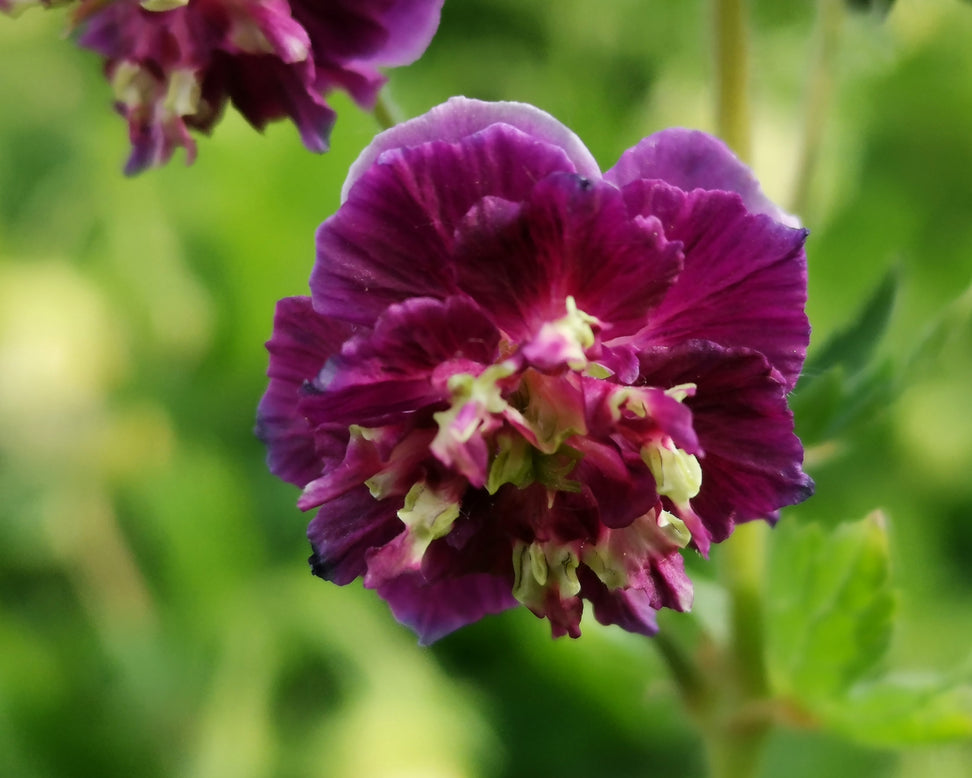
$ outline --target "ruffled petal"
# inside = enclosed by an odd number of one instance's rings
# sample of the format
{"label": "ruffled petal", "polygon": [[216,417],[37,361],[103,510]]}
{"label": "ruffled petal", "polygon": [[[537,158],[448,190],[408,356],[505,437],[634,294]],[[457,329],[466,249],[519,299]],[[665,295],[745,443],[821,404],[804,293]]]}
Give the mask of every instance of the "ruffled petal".
{"label": "ruffled petal", "polygon": [[564,317],[566,297],[573,297],[579,310],[603,323],[605,339],[630,334],[645,325],[648,310],[657,305],[680,269],[680,245],[665,240],[660,223],[652,217],[630,218],[617,188],[572,174],[559,173],[538,182],[522,207],[494,197],[480,200],[465,217],[459,229],[455,250],[458,285],[491,313],[499,326],[516,340],[532,336],[545,323]]}
{"label": "ruffled petal", "polygon": [[388,308],[378,320],[373,331],[346,341],[340,354],[330,360],[314,381],[313,391],[302,399],[302,411],[316,423],[338,423],[374,426],[394,422],[400,415],[445,402],[450,396],[447,379],[455,373],[478,373],[495,358],[499,335],[494,326],[471,301],[461,298],[442,301],[426,298],[416,298]]}
{"label": "ruffled petal", "polygon": [[[384,46],[370,55],[358,55],[354,60],[358,62],[369,62],[386,67],[395,67],[411,64],[426,50],[437,29],[444,0],[397,0],[390,4],[384,0],[369,0],[381,13],[382,24],[387,32]],[[359,0],[350,0],[350,3],[359,8],[369,3],[363,3]]]}
{"label": "ruffled petal", "polygon": [[310,34],[314,44],[315,57],[322,62],[342,62],[365,63],[390,67],[410,64],[424,52],[438,27],[443,0],[330,0],[326,3],[309,0],[289,0],[295,17]]}
{"label": "ruffled petal", "polygon": [[653,508],[627,527],[603,530],[597,543],[586,545],[582,552],[583,568],[595,574],[597,582],[588,577],[581,579],[584,596],[609,612],[628,603],[623,593],[638,591],[646,598],[644,605],[655,610],[666,607],[681,611],[689,610],[693,602],[693,587],[685,572],[683,559],[679,551],[689,542],[689,535],[684,525],[675,516]]}
{"label": "ruffled petal", "polygon": [[640,180],[659,180],[688,192],[697,188],[709,190],[734,192],[740,195],[747,210],[755,214],[765,214],[787,226],[800,227],[799,219],[781,210],[764,195],[757,180],[750,169],[719,139],[700,131],[680,128],[670,128],[651,135],[623,153],[618,162],[603,175],[605,179],[621,186]]}
{"label": "ruffled petal", "polygon": [[742,347],[761,351],[784,377],[788,391],[795,384],[803,364],[811,331],[805,311],[807,288],[806,256],[803,248],[807,231],[786,227],[766,216],[749,214],[736,194],[696,190],[688,194],[663,184],[636,181],[623,189],[625,197],[632,211],[655,215],[661,220],[667,237],[684,245],[684,268],[637,340],[642,346],[675,345],[694,339],[707,339],[728,347]]}
{"label": "ruffled petal", "polygon": [[377,587],[377,592],[389,605],[396,619],[418,635],[420,645],[428,645],[461,627],[478,620],[486,615],[498,613],[516,606],[517,602],[511,594],[510,581],[502,577],[488,574],[476,574],[430,583],[426,582],[419,572],[400,576]]}
{"label": "ruffled petal", "polygon": [[643,380],[651,384],[672,385],[690,382],[697,386],[695,394],[683,401],[692,410],[694,427],[703,450],[701,490],[691,502],[692,508],[717,543],[726,538],[736,523],[761,518],[774,519],[781,507],[801,502],[813,494],[813,482],[802,470],[803,449],[794,431],[792,414],[786,404],[786,387],[776,372],[760,353],[723,348],[713,343],[696,342],[669,348],[656,348],[643,353],[641,359]]}
{"label": "ruffled petal", "polygon": [[239,111],[254,128],[261,130],[270,122],[287,116],[295,123],[306,149],[320,154],[328,150],[330,134],[336,119],[336,114],[328,105],[319,92],[314,64],[308,60],[288,63],[274,56],[245,54],[229,55],[217,51],[213,57],[203,87],[204,92],[225,93]]}
{"label": "ruffled petal", "polygon": [[599,521],[607,528],[627,527],[638,517],[649,511],[658,501],[654,479],[636,451],[627,446],[620,450],[617,446],[597,442],[588,438],[577,437],[571,441],[571,446],[581,453],[582,457],[570,477],[581,485],[584,493],[596,504]]}
{"label": "ruffled petal", "polygon": [[393,67],[411,64],[424,53],[438,28],[441,10],[444,0],[396,0],[385,13],[384,20],[385,26],[391,33],[382,51],[369,57],[368,61],[386,67]]}
{"label": "ruffled petal", "polygon": [[258,406],[256,434],[268,447],[267,461],[269,469],[280,478],[301,487],[320,475],[322,468],[321,453],[315,442],[314,431],[298,407],[301,388],[308,378],[314,376],[331,356],[340,350],[342,344],[354,330],[349,325],[318,315],[313,309],[308,297],[291,297],[279,301],[275,313],[273,335],[266,345],[270,355],[268,388]]}
{"label": "ruffled petal", "polygon": [[493,125],[506,125],[543,144],[561,149],[569,162],[563,169],[589,177],[600,177],[600,170],[592,155],[576,134],[549,114],[531,105],[514,102],[487,102],[461,97],[453,97],[422,115],[397,125],[379,134],[352,165],[342,190],[342,202],[348,199],[352,187],[376,162],[384,152],[438,141],[457,142],[475,135]]}
{"label": "ruffled petal", "polygon": [[588,571],[583,569],[584,595],[592,604],[595,618],[601,624],[618,626],[626,631],[651,637],[658,632],[656,610],[651,603],[651,597],[647,592],[637,589],[629,589],[609,590]]}
{"label": "ruffled petal", "polygon": [[563,149],[534,139],[507,125],[496,125],[454,144],[438,141],[386,152],[360,177],[341,209],[321,225],[317,234],[317,259],[310,281],[315,307],[322,313],[369,325],[389,305],[415,296],[443,298],[456,292],[452,254],[455,230],[466,213],[480,199],[491,196],[516,201],[528,196],[536,181],[556,171],[573,169]]}
{"label": "ruffled petal", "polygon": [[386,545],[405,529],[396,513],[401,503],[399,499],[375,500],[366,487],[360,486],[324,504],[308,526],[307,535],[314,551],[309,560],[314,575],[340,585],[345,585],[366,573],[366,556],[368,551]]}

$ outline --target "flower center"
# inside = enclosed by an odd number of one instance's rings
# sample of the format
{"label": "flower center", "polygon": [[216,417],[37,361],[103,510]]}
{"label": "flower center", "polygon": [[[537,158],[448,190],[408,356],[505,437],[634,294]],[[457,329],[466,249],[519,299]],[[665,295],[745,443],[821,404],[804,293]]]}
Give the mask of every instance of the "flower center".
{"label": "flower center", "polygon": [[542,370],[555,370],[565,365],[573,370],[580,371],[588,366],[587,350],[596,344],[596,332],[600,330],[602,323],[596,318],[579,309],[573,296],[567,296],[565,302],[566,314],[557,320],[545,322],[530,342],[524,346],[523,353],[529,362]]}

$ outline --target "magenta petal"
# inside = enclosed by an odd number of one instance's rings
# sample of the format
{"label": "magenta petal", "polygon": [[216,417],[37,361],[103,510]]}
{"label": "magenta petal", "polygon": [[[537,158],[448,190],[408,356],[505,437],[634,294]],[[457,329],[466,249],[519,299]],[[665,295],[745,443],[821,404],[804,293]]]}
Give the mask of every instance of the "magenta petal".
{"label": "magenta petal", "polygon": [[583,455],[570,477],[582,484],[585,493],[590,495],[598,507],[598,516],[601,523],[608,528],[618,528],[627,526],[638,517],[652,509],[658,501],[654,479],[635,450],[620,451],[616,446],[597,442],[589,438],[577,437],[571,440],[571,446]]}
{"label": "magenta petal", "polygon": [[306,29],[293,18],[290,4],[285,0],[261,0],[248,5],[246,13],[265,38],[280,61],[289,64],[306,60],[311,50],[311,41]]}
{"label": "magenta petal", "polygon": [[[390,4],[385,0],[371,0],[371,4],[383,13],[383,24],[389,32],[384,47],[371,55],[356,57],[357,62],[367,61],[386,67],[395,67],[410,64],[420,57],[429,45],[439,25],[440,15],[444,0],[395,0]],[[358,9],[366,4],[359,0],[350,0]]]}
{"label": "magenta petal", "polygon": [[719,542],[729,535],[735,523],[760,518],[774,519],[781,507],[801,502],[813,493],[813,482],[802,470],[803,449],[793,430],[793,417],[786,403],[786,387],[762,355],[752,352],[726,349],[711,343],[695,342],[672,348],[653,349],[642,355],[642,373],[647,382],[669,385],[691,382],[697,385],[696,394],[684,402],[692,410],[694,427],[703,450],[701,490],[690,504],[711,534],[713,541]]}
{"label": "magenta petal", "polygon": [[592,603],[595,617],[599,623],[606,625],[616,625],[629,632],[650,636],[657,633],[656,609],[652,606],[650,596],[640,589],[624,589],[610,590],[588,569],[582,566],[577,570],[584,596]]}
{"label": "magenta petal", "polygon": [[688,194],[661,184],[634,182],[623,189],[631,209],[659,217],[669,238],[684,244],[684,268],[638,339],[643,346],[665,345],[672,346],[694,339],[708,339],[724,346],[749,348],[762,352],[785,377],[788,390],[793,388],[802,367],[811,330],[804,310],[807,291],[806,255],[803,247],[807,231],[785,227],[768,217],[748,214],[737,195],[697,190]]}
{"label": "magenta petal", "polygon": [[328,151],[330,133],[337,116],[316,89],[316,73],[312,62],[304,60],[289,64],[274,56],[239,54],[233,57],[217,52],[207,73],[204,90],[225,91],[234,105],[252,126],[261,130],[270,122],[287,116],[293,120],[307,149],[319,153]]}
{"label": "magenta petal", "polygon": [[185,149],[187,164],[192,164],[196,155],[196,144],[190,135],[185,121],[180,117],[175,116],[163,119],[157,119],[147,111],[120,106],[119,110],[127,119],[129,126],[130,155],[126,161],[124,172],[126,176],[135,175],[148,168],[165,164],[172,156],[176,149],[181,147]]}
{"label": "magenta petal", "polygon": [[369,324],[389,305],[414,296],[443,298],[455,292],[452,252],[455,231],[466,212],[483,197],[493,196],[515,201],[527,196],[536,181],[556,171],[572,169],[562,149],[538,141],[507,125],[496,125],[456,143],[430,142],[413,148],[389,150],[361,175],[341,209],[318,228],[317,259],[310,281],[315,307],[321,312],[355,322]]}
{"label": "magenta petal", "polygon": [[352,436],[347,444],[343,459],[307,485],[298,502],[298,508],[305,510],[319,506],[338,497],[363,483],[381,470],[383,464],[378,447],[371,441],[359,436]]}
{"label": "magenta petal", "polygon": [[352,166],[342,189],[342,202],[348,198],[351,188],[374,164],[384,152],[438,141],[457,142],[475,135],[495,124],[512,128],[544,145],[561,149],[569,161],[565,169],[590,177],[600,177],[598,165],[580,139],[569,129],[547,113],[531,105],[513,102],[486,102],[460,97],[454,97],[419,117],[409,120],[379,134],[361,154]]}
{"label": "magenta petal", "polygon": [[[585,410],[589,435],[596,438],[614,438],[630,440],[638,446],[662,436],[670,437],[677,447],[693,454],[702,453],[694,427],[691,410],[683,403],[668,395],[665,390],[671,386],[660,387],[652,386],[626,387],[600,380],[585,377],[583,383]],[[626,408],[620,410],[620,419],[615,420],[612,406],[616,406],[618,393],[629,396],[633,404],[643,406],[644,416]],[[639,363],[638,376],[642,372]]]}
{"label": "magenta petal", "polygon": [[665,241],[660,224],[653,217],[631,219],[618,189],[610,185],[591,181],[574,174],[558,173],[539,181],[521,208],[494,198],[483,199],[468,212],[457,233],[456,258],[459,286],[494,315],[497,324],[515,338],[531,336],[544,323],[564,316],[566,296],[573,296],[579,309],[605,323],[605,339],[632,333],[645,325],[648,311],[659,302],[680,269],[679,245]]}
{"label": "magenta petal", "polygon": [[638,180],[659,180],[687,192],[697,188],[719,191],[734,192],[740,195],[747,210],[755,214],[765,214],[790,227],[800,227],[799,220],[781,210],[764,195],[757,180],[750,169],[719,139],[700,131],[677,128],[670,128],[651,135],[623,153],[616,165],[604,174],[604,178],[621,187]]}
{"label": "magenta petal", "polygon": [[315,58],[324,63],[368,63],[390,67],[410,64],[424,52],[437,29],[443,0],[329,0],[325,3],[314,0],[290,0],[294,16],[309,32],[314,44]]}
{"label": "magenta petal", "polygon": [[680,611],[690,610],[694,599],[693,586],[685,571],[684,559],[676,549],[672,548],[665,553],[660,552],[643,561],[642,569],[637,576],[633,576],[629,591],[636,591],[647,597],[648,603],[652,608],[659,609],[665,607]]}
{"label": "magenta petal", "polygon": [[273,335],[267,345],[270,355],[268,388],[258,406],[256,434],[268,447],[267,461],[270,470],[280,478],[301,487],[321,474],[322,464],[320,454],[316,449],[313,430],[298,408],[301,387],[310,378],[317,374],[328,358],[339,350],[342,343],[353,331],[350,326],[319,315],[313,310],[309,297],[291,297],[278,302],[275,314]]}
{"label": "magenta petal", "polygon": [[436,583],[427,583],[419,572],[400,576],[377,587],[378,594],[387,601],[396,619],[417,633],[420,645],[428,645],[455,630],[487,615],[501,612],[518,605],[511,592],[510,581],[496,575],[476,574],[444,580]]}
{"label": "magenta petal", "polygon": [[444,301],[426,298],[414,298],[388,308],[377,321],[373,332],[347,342],[341,352],[341,361],[356,366],[367,364],[384,374],[395,375],[430,374],[447,361],[458,360],[489,364],[495,359],[500,336],[495,326],[481,309],[469,299],[454,297]]}
{"label": "magenta petal", "polygon": [[340,423],[373,426],[394,422],[400,415],[448,400],[447,379],[454,372],[478,372],[495,358],[500,333],[471,301],[461,298],[442,301],[425,298],[417,298],[388,308],[377,321],[374,331],[349,340],[338,356],[330,360],[315,382],[314,391],[302,400],[302,411],[317,423]]}
{"label": "magenta petal", "polygon": [[310,559],[312,571],[317,576],[340,585],[345,585],[366,572],[366,555],[369,550],[381,547],[390,542],[403,531],[404,526],[396,514],[401,500],[393,499],[378,501],[373,498],[366,487],[360,486],[323,505],[308,526],[307,535],[314,552]]}

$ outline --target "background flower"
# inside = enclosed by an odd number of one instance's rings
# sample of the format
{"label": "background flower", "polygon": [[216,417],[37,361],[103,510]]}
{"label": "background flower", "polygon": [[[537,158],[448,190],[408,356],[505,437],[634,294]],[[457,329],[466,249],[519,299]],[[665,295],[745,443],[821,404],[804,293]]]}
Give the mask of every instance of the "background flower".
{"label": "background flower", "polygon": [[808,340],[804,233],[765,199],[748,170],[718,141],[701,133],[671,129],[643,141],[602,177],[581,141],[550,116],[528,105],[455,99],[379,136],[352,167],[341,208],[319,228],[310,297],[281,301],[271,342],[270,387],[260,407],[258,432],[268,444],[271,470],[305,489],[299,507],[320,509],[309,530],[316,574],[342,584],[361,576],[425,642],[519,601],[550,621],[555,635],[579,635],[583,599],[590,601],[599,620],[651,635],[658,607],[689,608],[693,599],[679,551],[688,544],[704,554],[740,521],[776,517],[778,509],[812,493],[785,398],[799,375]]}
{"label": "background flower", "polygon": [[[197,150],[189,130],[211,131],[229,101],[257,129],[286,116],[294,122],[308,150],[326,152],[335,115],[324,96],[337,88],[348,92],[360,106],[371,109],[384,79],[377,67],[409,64],[422,54],[436,30],[443,0],[144,0],[81,0],[74,8],[78,44],[104,56],[106,74],[114,90],[117,110],[127,119],[132,150],[125,168],[128,175],[167,162],[176,148],[183,147],[191,163]],[[5,1],[0,10],[13,11],[16,5]]]}

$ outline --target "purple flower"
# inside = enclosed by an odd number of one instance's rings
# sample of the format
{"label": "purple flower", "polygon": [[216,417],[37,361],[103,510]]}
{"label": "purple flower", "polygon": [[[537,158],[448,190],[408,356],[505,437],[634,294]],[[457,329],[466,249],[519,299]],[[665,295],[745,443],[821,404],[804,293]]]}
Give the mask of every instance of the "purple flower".
{"label": "purple flower", "polygon": [[801,370],[807,344],[805,233],[763,196],[750,172],[718,140],[699,132],[671,129],[642,140],[604,175],[577,137],[552,117],[529,105],[455,99],[378,136],[351,168],[340,209],[319,228],[310,295],[280,301],[270,342],[269,386],[258,411],[258,434],[268,444],[270,470],[303,489],[299,507],[318,511],[309,528],[314,573],[342,585],[361,576],[425,642],[519,602],[550,621],[554,635],[577,636],[584,599],[599,621],[652,635],[658,608],[689,609],[693,595],[680,552],[690,546],[705,555],[741,521],[776,518],[781,507],[803,501],[812,491],[786,398]]}
{"label": "purple flower", "polygon": [[[335,114],[322,96],[334,89],[345,89],[362,107],[371,108],[384,79],[377,67],[403,65],[414,61],[426,49],[437,27],[443,0],[142,0],[81,0],[75,12],[79,44],[104,56],[106,74],[114,89],[117,109],[128,121],[132,149],[125,171],[130,174],[167,162],[177,147],[184,147],[190,163],[197,151],[189,129],[210,132],[229,100],[257,130],[271,121],[288,116],[296,125],[308,150],[326,152]],[[0,0],[0,10],[11,12],[28,0]]]}

